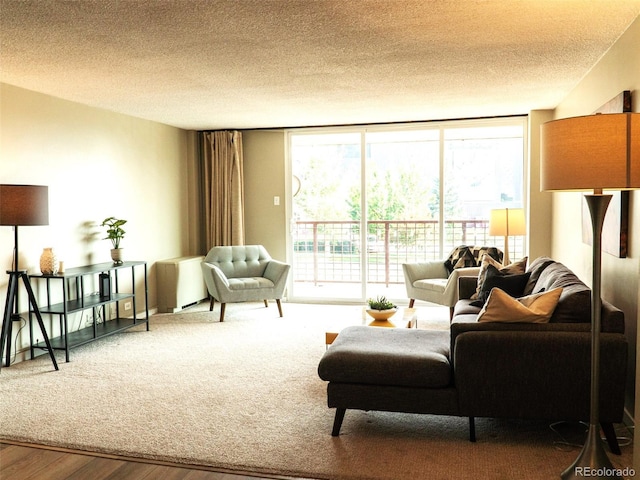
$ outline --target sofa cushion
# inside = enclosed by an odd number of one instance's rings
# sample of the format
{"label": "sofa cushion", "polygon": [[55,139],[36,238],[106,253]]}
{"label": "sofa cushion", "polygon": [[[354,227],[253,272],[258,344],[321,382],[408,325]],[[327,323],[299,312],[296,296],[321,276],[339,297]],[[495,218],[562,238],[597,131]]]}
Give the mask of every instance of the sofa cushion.
{"label": "sofa cushion", "polygon": [[530,274],[524,294],[528,295],[532,293],[537,282],[544,269],[551,264],[556,263],[553,259],[546,257],[538,257],[530,264],[527,270]]}
{"label": "sofa cushion", "polygon": [[478,295],[478,299],[470,303],[475,306],[481,306],[485,304],[488,298],[490,293],[493,288],[499,288],[508,294],[513,297],[519,297],[523,295],[525,287],[529,277],[529,273],[517,274],[504,274],[492,265],[488,265],[487,272],[482,287]]}
{"label": "sofa cushion", "polygon": [[555,262],[547,264],[545,268],[541,271],[531,293],[538,293],[544,291],[548,291],[559,287],[563,289],[557,306],[551,318],[551,322],[591,322],[591,291],[574,273],[561,263]]}
{"label": "sofa cushion", "polygon": [[352,326],[342,330],[322,358],[318,367],[318,373],[321,378],[332,382],[412,387],[438,388],[449,386],[451,382],[451,375],[449,359],[449,331],[425,330],[360,326]]}
{"label": "sofa cushion", "polygon": [[504,266],[489,255],[487,254],[483,254],[480,265],[480,270],[478,276],[478,285],[475,293],[471,297],[472,300],[477,300],[486,277],[487,270],[489,265],[492,265],[504,274],[522,274],[526,272],[526,269],[528,257],[524,257],[517,262],[511,263],[510,265]]}
{"label": "sofa cushion", "polygon": [[478,315],[477,320],[479,322],[529,323],[547,323],[556,307],[559,299],[562,292],[562,288],[557,288],[550,291],[526,296],[518,298],[514,298],[499,288],[495,288],[491,291],[487,301]]}

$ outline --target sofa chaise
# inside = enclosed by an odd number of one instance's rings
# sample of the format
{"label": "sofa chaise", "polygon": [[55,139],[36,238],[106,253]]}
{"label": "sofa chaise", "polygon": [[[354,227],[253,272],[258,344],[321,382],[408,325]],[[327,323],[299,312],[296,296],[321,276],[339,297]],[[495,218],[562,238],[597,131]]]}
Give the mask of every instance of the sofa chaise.
{"label": "sofa chaise", "polygon": [[[488,303],[469,299],[477,290],[478,279],[466,277],[460,279],[460,300],[456,303],[449,331],[374,328],[365,326],[354,326],[344,329],[322,357],[318,367],[319,376],[327,382],[328,406],[336,409],[332,435],[338,436],[347,409],[373,410],[469,417],[470,440],[475,441],[475,417],[483,417],[588,421],[590,401],[590,290],[565,266],[548,258],[538,258],[528,268],[522,298],[530,298],[563,288],[551,316],[545,323],[477,321]],[[620,453],[612,424],[622,421],[623,414],[628,345],[625,337],[623,312],[604,300],[602,310],[600,405],[600,420],[612,452]]]}

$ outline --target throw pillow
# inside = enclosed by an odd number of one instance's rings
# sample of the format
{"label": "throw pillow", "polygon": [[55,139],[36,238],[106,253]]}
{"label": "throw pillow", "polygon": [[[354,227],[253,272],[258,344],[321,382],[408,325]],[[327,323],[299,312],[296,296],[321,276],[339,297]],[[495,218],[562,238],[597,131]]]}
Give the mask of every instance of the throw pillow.
{"label": "throw pillow", "polygon": [[494,288],[491,292],[487,301],[478,316],[477,322],[532,323],[547,323],[552,315],[557,305],[563,288],[558,288],[548,291],[515,299],[498,288]]}
{"label": "throw pillow", "polygon": [[492,289],[499,288],[508,294],[513,297],[518,297],[522,296],[529,277],[529,273],[517,274],[502,274],[494,265],[488,265],[484,281],[477,300],[471,302],[471,305],[482,307],[486,302]]}
{"label": "throw pillow", "polygon": [[471,300],[476,300],[478,297],[484,283],[487,271],[489,265],[492,265],[496,268],[503,274],[520,274],[525,273],[528,259],[528,257],[524,257],[519,261],[506,266],[504,266],[489,255],[486,254],[482,256],[478,278],[478,283],[476,291],[471,297]]}

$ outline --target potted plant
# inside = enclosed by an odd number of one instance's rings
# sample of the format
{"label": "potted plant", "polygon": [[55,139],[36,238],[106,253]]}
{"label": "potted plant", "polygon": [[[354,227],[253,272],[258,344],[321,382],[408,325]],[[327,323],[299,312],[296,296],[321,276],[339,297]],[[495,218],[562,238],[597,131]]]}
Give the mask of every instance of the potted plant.
{"label": "potted plant", "polygon": [[377,296],[375,300],[371,298],[367,300],[369,308],[365,311],[375,320],[373,321],[385,322],[395,314],[397,310],[397,306],[392,302],[387,299],[383,296]]}
{"label": "potted plant", "polygon": [[103,239],[107,239],[111,240],[113,247],[111,250],[111,256],[114,263],[119,264],[123,263],[122,256],[122,250],[120,247],[120,242],[123,238],[126,232],[122,227],[128,220],[117,219],[114,217],[107,217],[100,226],[107,227],[107,236]]}

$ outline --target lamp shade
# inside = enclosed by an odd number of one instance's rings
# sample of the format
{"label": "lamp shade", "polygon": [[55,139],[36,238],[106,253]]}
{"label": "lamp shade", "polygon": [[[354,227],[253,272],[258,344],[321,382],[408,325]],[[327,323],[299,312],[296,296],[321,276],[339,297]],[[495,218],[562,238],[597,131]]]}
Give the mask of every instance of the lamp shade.
{"label": "lamp shade", "polygon": [[9,226],[24,226],[49,225],[48,202],[48,187],[35,185],[16,185],[0,184],[0,225]]}
{"label": "lamp shade", "polygon": [[640,188],[640,113],[624,113],[620,114],[600,114],[556,120],[541,125],[541,191],[584,190],[620,190]]}
{"label": "lamp shade", "polygon": [[494,236],[510,236],[525,235],[526,233],[524,209],[520,208],[511,209],[506,208],[504,209],[494,209],[490,212],[489,235]]}

